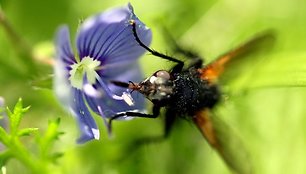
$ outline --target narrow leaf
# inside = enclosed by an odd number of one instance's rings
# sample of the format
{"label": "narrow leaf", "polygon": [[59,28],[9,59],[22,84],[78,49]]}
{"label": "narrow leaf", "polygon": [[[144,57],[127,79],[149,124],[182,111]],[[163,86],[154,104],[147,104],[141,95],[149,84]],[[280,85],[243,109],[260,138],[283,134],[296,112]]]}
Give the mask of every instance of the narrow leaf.
{"label": "narrow leaf", "polygon": [[4,145],[8,144],[9,140],[9,136],[6,131],[3,127],[0,127],[0,140]]}
{"label": "narrow leaf", "polygon": [[37,128],[26,128],[18,131],[18,136],[28,136],[33,133],[37,132],[39,129]]}

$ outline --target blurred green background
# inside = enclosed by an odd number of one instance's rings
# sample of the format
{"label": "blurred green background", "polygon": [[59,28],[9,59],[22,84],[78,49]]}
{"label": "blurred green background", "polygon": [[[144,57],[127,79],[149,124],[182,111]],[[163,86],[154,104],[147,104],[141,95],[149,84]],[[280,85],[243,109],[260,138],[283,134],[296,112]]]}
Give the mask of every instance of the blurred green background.
{"label": "blurred green background", "polygon": [[[224,93],[224,99],[215,110],[216,115],[229,124],[243,141],[250,152],[250,157],[254,164],[254,173],[278,174],[283,173],[299,174],[306,173],[306,87],[306,0],[231,0],[178,0],[148,0],[142,1],[130,0],[138,17],[153,30],[153,40],[152,47],[156,50],[172,55],[171,51],[163,38],[162,27],[166,26],[174,37],[184,46],[198,52],[209,62],[221,54],[242,43],[255,34],[266,29],[273,29],[278,37],[272,51],[256,56],[249,56],[236,67],[231,70],[233,75],[221,81]],[[139,137],[162,134],[162,119],[135,119],[131,121],[114,123],[114,137],[109,139],[101,119],[96,117],[102,133],[101,140],[93,141],[83,145],[74,144],[78,134],[78,129],[73,118],[62,109],[50,89],[33,89],[33,81],[47,77],[52,73],[52,68],[38,63],[31,63],[26,54],[16,48],[17,43],[12,43],[2,26],[0,32],[0,95],[6,99],[7,105],[12,106],[19,97],[23,97],[25,105],[31,105],[31,110],[24,119],[22,123],[24,127],[37,127],[44,130],[47,125],[48,120],[60,117],[61,121],[60,129],[66,133],[57,143],[54,150],[65,153],[53,167],[54,173],[70,173],[91,174],[95,173],[116,174],[127,173],[158,174],[231,173],[217,154],[207,143],[192,123],[183,120],[177,124],[168,140],[162,143],[148,145],[132,150],[129,144]],[[78,0],[0,0],[1,7],[10,23],[28,44],[34,47],[43,43],[48,47],[48,43],[52,43],[56,29],[61,24],[68,23],[73,39],[80,20],[111,7],[126,5],[128,1],[116,0],[94,0],[90,1]],[[145,55],[140,61],[144,71],[147,76],[159,69],[168,69],[172,64],[149,55]],[[7,164],[7,173],[30,173],[26,168],[16,161],[12,160]],[[25,139],[24,143],[31,149],[31,140]],[[241,150],[237,146],[237,153]]]}

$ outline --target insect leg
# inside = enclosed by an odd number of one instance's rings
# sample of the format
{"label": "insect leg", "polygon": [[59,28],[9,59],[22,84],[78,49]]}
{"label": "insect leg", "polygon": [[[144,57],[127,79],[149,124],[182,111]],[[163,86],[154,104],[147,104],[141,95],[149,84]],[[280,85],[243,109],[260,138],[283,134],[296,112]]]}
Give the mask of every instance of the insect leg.
{"label": "insect leg", "polygon": [[175,122],[176,118],[175,112],[172,112],[174,111],[168,109],[166,112],[165,117],[164,133],[161,135],[147,137],[143,137],[138,139],[134,142],[135,145],[133,146],[139,146],[152,143],[158,143],[163,141],[168,137],[169,137],[171,131]]}
{"label": "insect leg", "polygon": [[176,53],[180,54],[191,60],[191,62],[187,69],[191,67],[200,68],[202,67],[203,61],[204,59],[195,52],[194,51],[183,48],[173,37],[168,30],[164,27],[163,29],[164,35],[166,38],[167,42],[171,43],[170,44],[171,49]]}
{"label": "insect leg", "polygon": [[164,138],[167,138],[169,135],[172,129],[175,122],[176,117],[175,112],[171,111],[173,110],[168,109],[166,112],[165,117],[164,134]]}
{"label": "insect leg", "polygon": [[151,118],[157,118],[159,115],[160,111],[160,107],[156,105],[154,105],[153,108],[153,114],[148,114],[137,112],[123,112],[115,115],[109,119],[109,125],[108,123],[109,128],[108,128],[111,133],[112,127],[112,121],[119,118],[124,117],[134,117]]}
{"label": "insect leg", "polygon": [[133,28],[132,31],[133,29],[133,34],[135,38],[135,39],[138,43],[138,44],[149,52],[153,55],[161,58],[164,59],[177,63],[177,65],[172,69],[175,69],[175,71],[179,72],[183,69],[184,63],[184,62],[172,57],[166,55],[158,52],[146,46],[140,39],[137,34],[136,27],[136,23],[133,21],[131,21],[131,24]]}

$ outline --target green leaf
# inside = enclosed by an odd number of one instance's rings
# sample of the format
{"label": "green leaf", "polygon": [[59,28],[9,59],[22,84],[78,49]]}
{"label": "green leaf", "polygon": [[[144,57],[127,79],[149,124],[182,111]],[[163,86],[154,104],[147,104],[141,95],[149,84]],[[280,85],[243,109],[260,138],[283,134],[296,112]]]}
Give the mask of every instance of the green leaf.
{"label": "green leaf", "polygon": [[37,128],[26,128],[18,131],[18,136],[28,136],[32,134],[33,133],[37,132],[39,129]]}
{"label": "green leaf", "polygon": [[59,138],[59,136],[63,134],[63,133],[58,131],[60,121],[59,117],[58,119],[50,121],[49,121],[47,130],[46,131],[44,134],[37,137],[39,139],[37,139],[40,149],[41,156],[46,157],[48,157],[49,150],[52,146],[55,141]]}
{"label": "green leaf", "polygon": [[15,134],[17,131],[24,113],[28,111],[30,107],[23,108],[22,100],[20,97],[14,108],[13,112],[8,108],[7,107],[7,112],[10,124],[10,129],[12,134]]}
{"label": "green leaf", "polygon": [[9,142],[9,136],[4,128],[0,126],[0,141],[5,145],[7,145]]}
{"label": "green leaf", "polygon": [[0,153],[0,169],[4,166],[5,166],[7,162],[12,156],[12,154],[10,150],[6,150]]}
{"label": "green leaf", "polygon": [[51,121],[48,123],[48,127],[46,132],[44,136],[46,138],[44,139],[50,141],[58,139],[58,136],[62,134],[61,132],[58,132],[58,128],[60,123],[60,118],[57,119],[53,121]]}

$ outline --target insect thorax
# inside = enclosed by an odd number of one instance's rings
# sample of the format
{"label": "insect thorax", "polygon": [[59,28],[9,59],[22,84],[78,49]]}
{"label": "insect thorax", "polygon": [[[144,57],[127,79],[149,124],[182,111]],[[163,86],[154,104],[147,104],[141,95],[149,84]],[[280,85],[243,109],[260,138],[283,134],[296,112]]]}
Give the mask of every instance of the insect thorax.
{"label": "insect thorax", "polygon": [[189,69],[191,70],[184,71],[175,75],[174,86],[174,92],[171,97],[171,101],[168,106],[175,110],[178,115],[184,116],[188,115],[193,116],[197,110],[198,111],[204,108],[213,108],[218,101],[220,97],[220,93],[216,85],[209,84],[208,81],[200,79],[199,74],[193,69]]}

